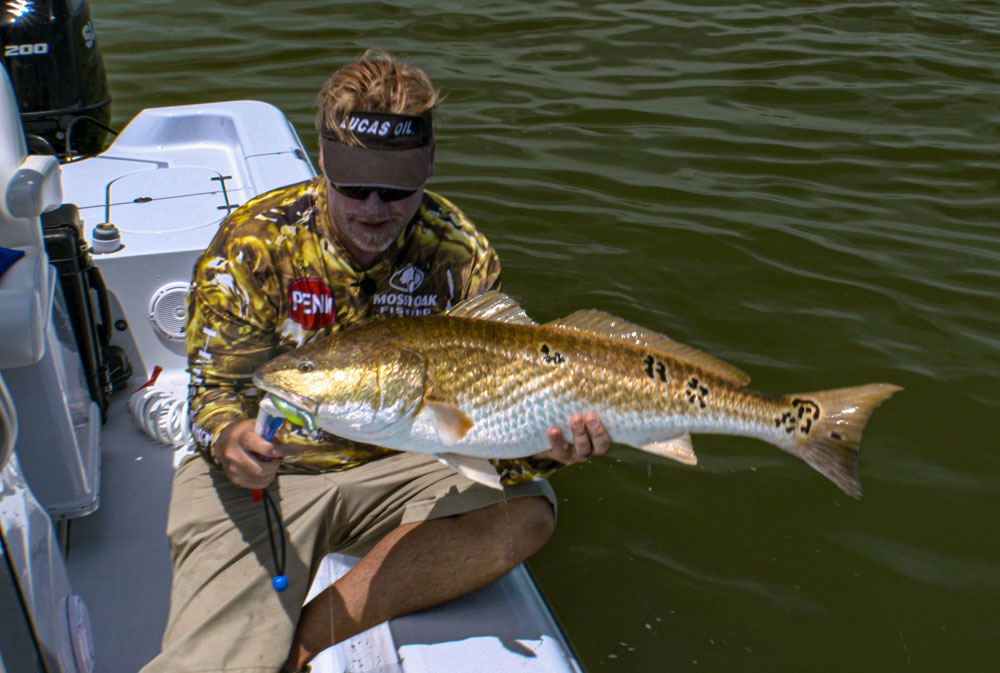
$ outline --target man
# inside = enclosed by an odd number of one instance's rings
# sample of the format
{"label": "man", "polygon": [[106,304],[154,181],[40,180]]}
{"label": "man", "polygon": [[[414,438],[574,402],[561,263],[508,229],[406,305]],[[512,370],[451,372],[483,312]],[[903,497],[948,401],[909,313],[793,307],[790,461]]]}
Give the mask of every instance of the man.
{"label": "man", "polygon": [[[500,285],[499,261],[486,240],[451,202],[422,188],[433,172],[434,145],[431,118],[439,96],[426,74],[381,52],[371,52],[331,76],[318,97],[321,176],[254,198],[229,216],[195,266],[186,330],[191,378],[191,419],[200,454],[184,460],[175,474],[168,524],[174,571],[169,619],[161,654],[143,670],[158,671],[300,671],[321,650],[387,619],[450,600],[495,580],[539,549],[553,531],[555,499],[545,477],[559,466],[606,453],[611,442],[594,414],[570,418],[571,445],[557,428],[549,429],[550,451],[527,459],[494,461],[506,489],[502,493],[471,482],[426,455],[395,452],[285,425],[271,443],[253,432],[259,394],[249,382],[253,370],[274,356],[356,322],[389,316],[434,313]],[[303,607],[302,602],[320,560],[333,550],[362,557],[353,570]],[[246,489],[266,489],[284,525],[275,531]],[[286,592],[274,592],[269,580],[280,568],[290,581]],[[288,548],[280,555],[276,535]]]}

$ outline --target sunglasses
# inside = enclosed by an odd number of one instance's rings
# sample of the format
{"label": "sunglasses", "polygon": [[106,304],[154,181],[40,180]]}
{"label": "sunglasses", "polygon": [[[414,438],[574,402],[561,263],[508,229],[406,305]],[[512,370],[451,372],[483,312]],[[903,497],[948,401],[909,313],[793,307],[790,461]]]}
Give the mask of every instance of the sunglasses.
{"label": "sunglasses", "polygon": [[378,197],[384,202],[391,202],[404,199],[415,193],[416,189],[409,190],[405,189],[387,188],[371,186],[346,186],[334,184],[331,181],[331,186],[339,193],[349,198],[362,201],[366,200],[373,191],[377,193]]}

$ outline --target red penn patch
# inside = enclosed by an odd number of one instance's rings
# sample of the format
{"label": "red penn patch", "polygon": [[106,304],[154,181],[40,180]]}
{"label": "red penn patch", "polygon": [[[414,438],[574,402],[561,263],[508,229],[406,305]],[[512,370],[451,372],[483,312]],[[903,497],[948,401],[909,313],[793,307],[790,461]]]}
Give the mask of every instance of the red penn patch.
{"label": "red penn patch", "polygon": [[292,283],[288,290],[288,312],[290,318],[301,325],[306,329],[318,329],[333,324],[335,320],[335,307],[331,290],[321,279],[299,279]]}

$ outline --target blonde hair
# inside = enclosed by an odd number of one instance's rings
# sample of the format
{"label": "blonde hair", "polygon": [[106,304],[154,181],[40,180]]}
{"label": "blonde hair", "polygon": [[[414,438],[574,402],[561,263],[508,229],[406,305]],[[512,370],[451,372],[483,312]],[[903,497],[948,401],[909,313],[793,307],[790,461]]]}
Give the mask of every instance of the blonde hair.
{"label": "blonde hair", "polygon": [[441,95],[424,71],[417,67],[397,60],[387,52],[379,49],[369,49],[356,61],[341,68],[326,81],[317,98],[318,111],[315,124],[321,134],[332,134],[342,143],[354,146],[361,144],[350,130],[341,127],[341,123],[349,112],[356,111],[379,112],[419,116],[434,110],[441,100]]}

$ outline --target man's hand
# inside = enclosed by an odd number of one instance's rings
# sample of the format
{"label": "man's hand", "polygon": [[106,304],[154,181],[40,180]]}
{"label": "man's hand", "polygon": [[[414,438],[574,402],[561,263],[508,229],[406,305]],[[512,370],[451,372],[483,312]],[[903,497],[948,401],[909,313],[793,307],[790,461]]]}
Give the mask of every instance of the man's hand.
{"label": "man's hand", "polygon": [[594,456],[600,456],[607,453],[611,444],[611,440],[599,418],[593,412],[585,414],[575,414],[570,419],[570,427],[573,434],[573,440],[571,444],[566,441],[560,428],[556,426],[549,429],[548,436],[551,447],[548,451],[535,455],[534,458],[554,460],[567,465],[585,461]]}
{"label": "man's hand", "polygon": [[265,489],[273,480],[283,457],[279,444],[269,442],[255,433],[255,421],[251,419],[232,423],[223,429],[213,447],[213,453],[229,480],[238,486],[254,489]]}

